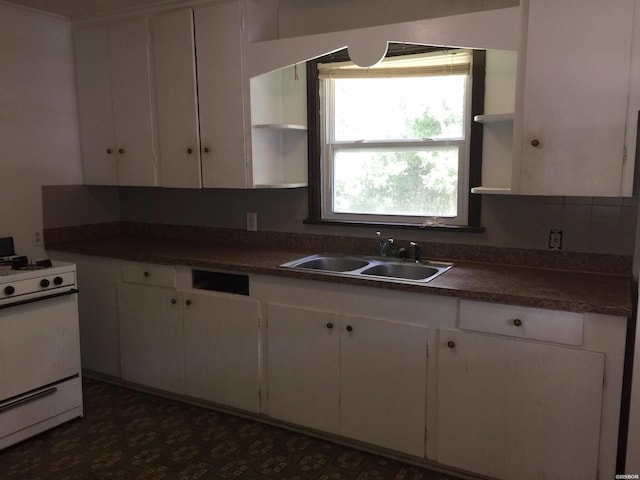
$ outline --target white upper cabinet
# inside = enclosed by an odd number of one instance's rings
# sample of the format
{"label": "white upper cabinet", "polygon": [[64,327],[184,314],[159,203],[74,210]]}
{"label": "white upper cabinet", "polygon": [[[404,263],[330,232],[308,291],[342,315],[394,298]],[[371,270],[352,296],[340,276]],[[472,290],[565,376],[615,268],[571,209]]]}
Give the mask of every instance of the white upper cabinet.
{"label": "white upper cabinet", "polygon": [[195,29],[197,53],[197,65],[200,126],[202,149],[202,174],[204,187],[239,188],[247,187],[245,144],[245,98],[246,86],[243,76],[243,32],[241,28],[241,7],[239,2],[234,1],[195,9]]}
{"label": "white upper cabinet", "polygon": [[[630,74],[635,0],[568,0],[561,2],[549,0],[522,0],[523,18],[523,36],[520,54],[519,77],[514,128],[514,154],[513,189],[515,193],[536,195],[631,196],[635,138],[625,138],[628,116],[634,122],[639,105],[629,105]],[[628,107],[634,115],[628,115]]]}
{"label": "white upper cabinet", "polygon": [[242,72],[242,37],[240,5],[237,1],[199,8],[174,11],[152,17],[152,29],[162,186],[196,188],[204,187],[243,188],[247,186],[244,135],[244,88]]}
{"label": "white upper cabinet", "polygon": [[151,18],[152,36],[159,144],[159,153],[161,169],[161,185],[165,187],[201,187],[200,151],[198,117],[198,108],[193,28],[193,10],[180,10],[156,16]]}
{"label": "white upper cabinet", "polygon": [[74,34],[75,58],[84,178],[85,184],[153,186],[157,184],[148,47],[148,27],[146,19],[136,19],[122,22],[79,29]]}

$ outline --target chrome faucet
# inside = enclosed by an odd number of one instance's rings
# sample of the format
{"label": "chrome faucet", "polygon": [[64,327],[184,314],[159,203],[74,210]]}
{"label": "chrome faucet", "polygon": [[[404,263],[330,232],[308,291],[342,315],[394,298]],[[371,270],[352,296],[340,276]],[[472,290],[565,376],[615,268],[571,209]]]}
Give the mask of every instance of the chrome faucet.
{"label": "chrome faucet", "polygon": [[376,233],[380,246],[380,256],[387,257],[398,257],[404,259],[407,255],[406,249],[402,247],[397,247],[393,238],[389,238],[385,240],[382,239],[382,235],[380,231],[376,232]]}

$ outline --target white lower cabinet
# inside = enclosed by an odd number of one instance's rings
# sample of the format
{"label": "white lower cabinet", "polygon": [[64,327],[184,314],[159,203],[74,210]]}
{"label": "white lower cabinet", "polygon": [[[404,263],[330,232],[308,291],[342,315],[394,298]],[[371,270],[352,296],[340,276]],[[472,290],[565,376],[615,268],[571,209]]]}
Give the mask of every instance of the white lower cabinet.
{"label": "white lower cabinet", "polygon": [[81,353],[81,367],[86,370],[120,378],[120,358],[118,304],[118,286],[120,282],[121,270],[121,261],[107,258],[56,252],[50,252],[51,258],[74,263],[76,264],[77,279],[79,292],[78,301]]}
{"label": "white lower cabinet", "polygon": [[342,319],[341,360],[341,390],[340,418],[341,434],[347,437],[418,456],[424,456],[425,440],[426,371],[427,363],[427,327],[346,315]]}
{"label": "white lower cabinet", "polygon": [[504,337],[442,329],[439,333],[438,351],[437,442],[437,461],[443,464],[500,479],[525,479],[555,478],[567,480],[597,478],[605,355],[601,353]]}
{"label": "white lower cabinet", "polygon": [[267,349],[268,413],[272,417],[318,430],[339,434],[340,340],[339,316],[331,312],[281,305],[269,304],[267,308]]}
{"label": "white lower cabinet", "polygon": [[181,303],[175,290],[169,288],[153,286],[123,283],[119,290],[120,339],[122,379],[173,393],[185,394],[184,354],[184,330]]}
{"label": "white lower cabinet", "polygon": [[123,262],[122,267],[122,283],[119,290],[120,343],[122,374],[124,380],[174,393],[181,394],[231,407],[258,413],[260,409],[259,346],[259,302],[245,296],[191,288],[192,281],[190,268],[169,266],[130,262]]}
{"label": "white lower cabinet", "polygon": [[186,395],[256,413],[260,412],[259,376],[258,315],[258,302],[241,296],[209,293],[202,294],[191,292],[184,292],[184,335]]}
{"label": "white lower cabinet", "polygon": [[267,308],[268,324],[268,355],[269,415],[282,420],[418,456],[424,456],[427,328],[421,326],[398,323],[389,321],[284,305],[269,304]]}

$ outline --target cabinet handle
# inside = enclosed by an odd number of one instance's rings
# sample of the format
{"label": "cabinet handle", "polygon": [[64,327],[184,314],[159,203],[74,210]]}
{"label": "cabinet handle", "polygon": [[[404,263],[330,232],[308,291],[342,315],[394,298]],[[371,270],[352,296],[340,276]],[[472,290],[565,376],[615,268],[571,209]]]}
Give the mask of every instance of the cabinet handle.
{"label": "cabinet handle", "polygon": [[107,148],[106,151],[107,154],[111,154],[112,153],[112,149],[111,148]]}
{"label": "cabinet handle", "polygon": [[535,138],[530,141],[531,146],[536,147],[540,146],[540,140],[536,138]]}
{"label": "cabinet handle", "polygon": [[516,318],[516,319],[513,320],[513,325],[514,325],[518,327],[522,325],[522,321],[521,320]]}
{"label": "cabinet handle", "polygon": [[145,276],[143,277],[148,277],[150,276],[150,272],[146,271],[144,271],[143,275]]}
{"label": "cabinet handle", "polygon": [[173,298],[170,300],[171,304],[176,304],[177,300],[174,298]]}
{"label": "cabinet handle", "polygon": [[203,149],[204,153],[208,153],[210,152],[210,148],[208,147],[204,147]]}
{"label": "cabinet handle", "polygon": [[122,148],[119,148],[118,151],[119,154],[124,154],[125,152],[126,151]]}
{"label": "cabinet handle", "polygon": [[326,324],[326,326],[328,329],[332,329],[333,327],[333,323],[330,322]]}
{"label": "cabinet handle", "polygon": [[191,300],[186,300],[185,303],[188,307],[189,306],[192,304]]}
{"label": "cabinet handle", "polygon": [[453,349],[455,346],[455,342],[453,341],[448,341],[447,344],[448,348],[449,348]]}
{"label": "cabinet handle", "polygon": [[346,328],[346,329],[348,332],[352,332],[353,331],[353,327],[351,325],[347,325]]}
{"label": "cabinet handle", "polygon": [[187,147],[187,152],[188,154],[192,154],[193,153],[193,149],[189,147],[188,149]]}

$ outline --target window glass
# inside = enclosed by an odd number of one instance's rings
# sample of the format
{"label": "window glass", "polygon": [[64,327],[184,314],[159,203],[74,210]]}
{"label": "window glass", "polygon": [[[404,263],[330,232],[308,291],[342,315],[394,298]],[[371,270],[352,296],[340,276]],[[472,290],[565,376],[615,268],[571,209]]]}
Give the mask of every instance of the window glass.
{"label": "window glass", "polygon": [[335,112],[334,133],[336,141],[361,140],[444,138],[464,138],[464,108],[466,76],[456,75],[454,76],[438,76],[398,78],[352,78],[335,80]]}

